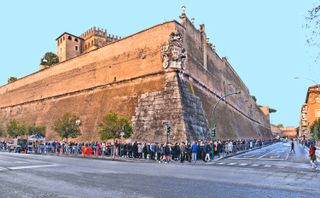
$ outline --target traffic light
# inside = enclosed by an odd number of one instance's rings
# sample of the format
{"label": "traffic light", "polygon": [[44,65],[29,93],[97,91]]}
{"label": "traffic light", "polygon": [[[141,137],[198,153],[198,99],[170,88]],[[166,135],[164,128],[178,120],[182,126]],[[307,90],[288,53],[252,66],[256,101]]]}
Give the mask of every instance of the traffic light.
{"label": "traffic light", "polygon": [[215,128],[212,128],[212,136],[215,137],[216,136],[216,132]]}
{"label": "traffic light", "polygon": [[169,126],[167,126],[167,135],[170,136],[171,131],[171,127]]}

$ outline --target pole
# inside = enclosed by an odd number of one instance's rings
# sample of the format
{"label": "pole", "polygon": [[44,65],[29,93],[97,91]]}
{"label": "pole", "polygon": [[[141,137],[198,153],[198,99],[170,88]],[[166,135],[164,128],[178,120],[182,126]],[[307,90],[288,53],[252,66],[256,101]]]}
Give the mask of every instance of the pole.
{"label": "pole", "polygon": [[210,133],[212,142],[211,146],[212,152],[212,159],[214,159],[214,140],[215,136],[214,138],[213,133],[214,131],[212,130],[218,131],[215,129],[214,116],[215,110],[217,106],[220,102],[220,101],[225,99],[226,97],[237,94],[240,94],[240,91],[236,92],[228,94],[227,94],[219,98],[219,99],[214,106],[213,110],[212,111],[211,122],[211,126]]}

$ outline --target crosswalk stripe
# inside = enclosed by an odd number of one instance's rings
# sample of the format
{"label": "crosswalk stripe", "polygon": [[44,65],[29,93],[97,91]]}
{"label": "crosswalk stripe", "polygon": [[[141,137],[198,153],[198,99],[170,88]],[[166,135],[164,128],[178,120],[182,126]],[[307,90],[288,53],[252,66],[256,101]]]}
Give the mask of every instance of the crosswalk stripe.
{"label": "crosswalk stripe", "polygon": [[247,166],[249,164],[244,163],[242,163],[238,165],[242,166]]}
{"label": "crosswalk stripe", "polygon": [[250,166],[255,167],[259,166],[259,164],[253,164]]}
{"label": "crosswalk stripe", "polygon": [[226,165],[230,165],[231,166],[237,164],[235,163],[230,163]]}
{"label": "crosswalk stripe", "polygon": [[264,167],[269,168],[272,166],[270,165],[264,165]]}
{"label": "crosswalk stripe", "polygon": [[221,162],[219,163],[216,164],[222,165],[226,163]]}
{"label": "crosswalk stripe", "polygon": [[50,164],[48,165],[38,165],[24,166],[9,167],[8,168],[9,170],[13,170],[26,169],[41,168],[47,167],[51,167],[58,166],[57,164]]}

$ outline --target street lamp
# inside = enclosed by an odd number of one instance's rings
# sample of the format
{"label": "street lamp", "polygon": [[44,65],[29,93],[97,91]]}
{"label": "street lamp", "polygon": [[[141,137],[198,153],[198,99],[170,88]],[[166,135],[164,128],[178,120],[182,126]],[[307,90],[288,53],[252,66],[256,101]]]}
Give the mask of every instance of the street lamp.
{"label": "street lamp", "polygon": [[214,121],[214,114],[217,106],[220,102],[221,100],[225,100],[226,97],[233,95],[239,94],[242,92],[240,91],[236,91],[238,92],[234,92],[232,93],[226,94],[223,96],[219,98],[219,99],[214,106],[212,112],[211,123],[211,127],[210,132],[212,144],[211,147],[212,145],[212,159],[214,159],[214,138],[216,135],[216,131]]}
{"label": "street lamp", "polygon": [[308,80],[314,83],[317,87],[318,90],[320,87],[319,83],[316,81],[310,78],[304,77],[294,77],[294,79],[303,79]]}

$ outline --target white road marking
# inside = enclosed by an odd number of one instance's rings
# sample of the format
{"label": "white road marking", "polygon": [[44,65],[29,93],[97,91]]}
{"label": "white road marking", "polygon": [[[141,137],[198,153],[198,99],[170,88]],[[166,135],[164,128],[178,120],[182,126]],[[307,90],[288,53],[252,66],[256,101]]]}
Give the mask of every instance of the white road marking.
{"label": "white road marking", "polygon": [[242,166],[247,166],[249,164],[244,163],[242,163],[238,165]]}
{"label": "white road marking", "polygon": [[257,158],[258,159],[260,159],[270,153],[273,152],[273,151],[278,149],[279,148],[274,148],[276,149],[273,149],[270,151]]}
{"label": "white road marking", "polygon": [[219,163],[216,164],[222,165],[226,163],[221,162]]}
{"label": "white road marking", "polygon": [[273,165],[264,165],[264,167],[269,168]]}
{"label": "white road marking", "polygon": [[21,166],[9,167],[6,169],[13,170],[28,169],[40,168],[49,167],[54,167],[59,165],[57,164],[50,164],[48,165],[35,165],[25,166]]}
{"label": "white road marking", "polygon": [[2,167],[0,167],[0,171],[8,170],[6,168]]}
{"label": "white road marking", "polygon": [[11,163],[16,163],[20,164],[25,163],[29,163],[25,161],[15,161]]}
{"label": "white road marking", "polygon": [[254,164],[250,165],[253,167],[261,166],[258,164]]}
{"label": "white road marking", "polygon": [[232,166],[236,164],[237,163],[228,163],[230,164],[226,164]]}

